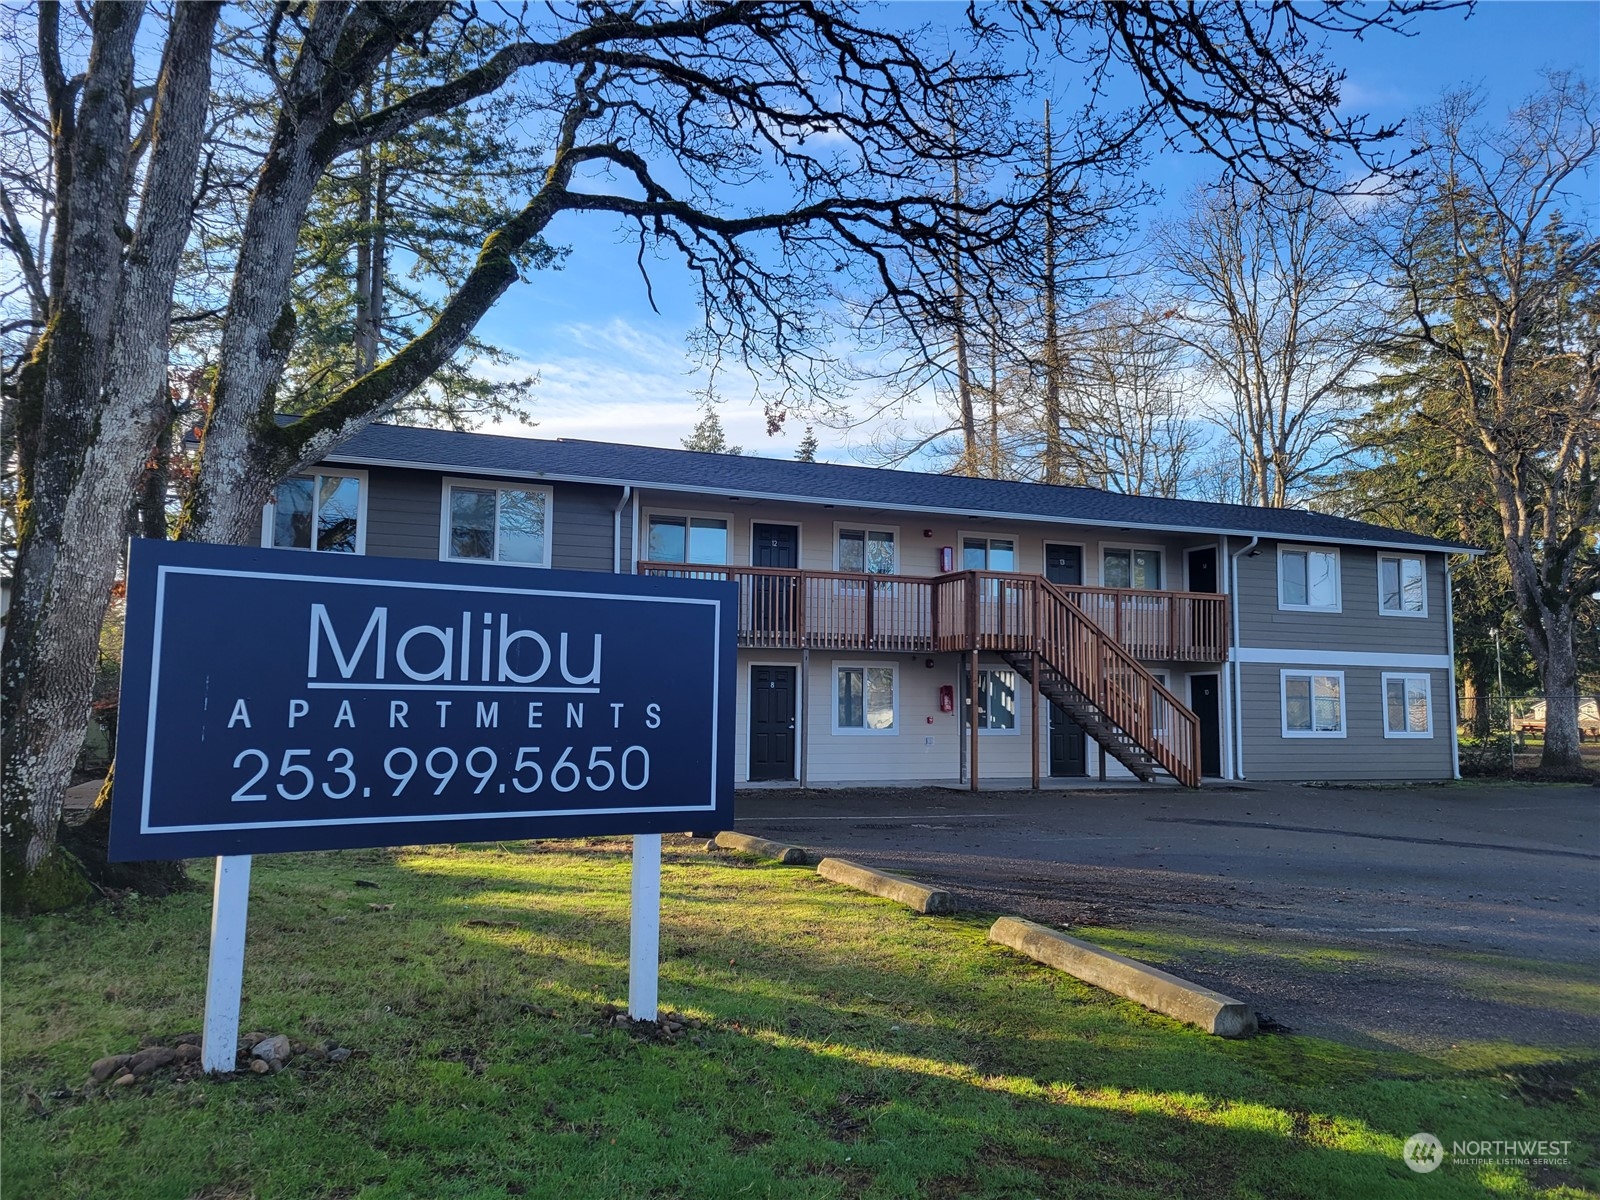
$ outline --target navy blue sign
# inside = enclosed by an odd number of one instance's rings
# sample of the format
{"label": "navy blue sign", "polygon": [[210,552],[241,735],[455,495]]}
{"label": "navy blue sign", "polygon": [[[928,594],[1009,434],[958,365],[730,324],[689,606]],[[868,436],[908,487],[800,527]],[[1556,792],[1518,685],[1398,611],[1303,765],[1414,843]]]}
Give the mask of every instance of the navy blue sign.
{"label": "navy blue sign", "polygon": [[140,540],[132,543],[111,839],[111,858],[124,860],[731,827],[736,586],[728,583],[413,561]]}

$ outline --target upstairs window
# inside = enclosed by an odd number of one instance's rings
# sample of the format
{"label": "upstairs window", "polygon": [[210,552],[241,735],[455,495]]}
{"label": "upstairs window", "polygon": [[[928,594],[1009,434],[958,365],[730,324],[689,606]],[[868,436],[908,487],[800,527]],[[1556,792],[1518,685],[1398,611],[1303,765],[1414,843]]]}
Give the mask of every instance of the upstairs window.
{"label": "upstairs window", "polygon": [[839,571],[867,574],[895,574],[897,565],[894,530],[854,529],[841,527],[837,533],[838,567]]}
{"label": "upstairs window", "polygon": [[548,525],[551,497],[547,489],[538,488],[447,483],[443,558],[456,561],[482,561],[547,567],[550,563]]}
{"label": "upstairs window", "polygon": [[696,563],[722,565],[728,562],[728,521],[721,518],[651,514],[648,523],[648,560],[653,562],[676,563]]}
{"label": "upstairs window", "polygon": [[1339,557],[1337,550],[1294,547],[1279,547],[1279,609],[1339,612],[1341,605]]}
{"label": "upstairs window", "polygon": [[1414,616],[1427,616],[1427,603],[1424,564],[1422,558],[1396,555],[1379,555],[1378,562],[1380,612],[1385,615]]}
{"label": "upstairs window", "polygon": [[358,554],[365,551],[365,515],[364,476],[355,474],[319,473],[291,476],[279,484],[266,512],[267,544],[273,547]]}
{"label": "upstairs window", "polygon": [[1008,538],[989,538],[964,535],[962,542],[962,570],[986,570],[1000,572],[1014,572],[1016,568],[1016,557],[1015,540]]}
{"label": "upstairs window", "polygon": [[1161,589],[1161,551],[1153,549],[1106,549],[1103,558],[1103,585],[1110,588],[1157,590]]}

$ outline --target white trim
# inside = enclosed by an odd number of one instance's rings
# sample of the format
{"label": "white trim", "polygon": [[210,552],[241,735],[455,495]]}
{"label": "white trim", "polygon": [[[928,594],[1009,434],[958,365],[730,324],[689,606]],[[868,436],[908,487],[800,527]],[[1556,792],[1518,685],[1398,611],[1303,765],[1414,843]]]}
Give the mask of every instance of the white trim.
{"label": "white trim", "polygon": [[[839,533],[845,529],[862,531],[864,536],[873,532],[887,532],[893,534],[894,563],[893,570],[887,574],[899,575],[902,553],[902,531],[900,526],[886,522],[872,522],[868,521],[846,522],[834,521],[833,526],[831,557],[833,571],[844,571],[839,562]],[[866,574],[876,574],[872,572],[862,572]]]}
{"label": "white trim", "polygon": [[[734,537],[735,523],[734,514],[730,511],[700,510],[651,507],[643,508],[642,524],[646,550],[648,546],[650,518],[656,516],[685,518],[685,557],[681,565],[718,566],[725,567],[734,565]],[[689,522],[693,517],[724,521],[727,539],[726,552],[722,561],[714,563],[688,559],[690,530]],[[645,557],[642,561],[658,561]]]}
{"label": "white trim", "polygon": [[1230,738],[1229,747],[1233,779],[1246,779],[1243,725],[1241,630],[1238,599],[1239,591],[1239,557],[1257,548],[1260,540],[1255,535],[1235,549],[1230,547],[1226,535],[1222,540],[1227,560],[1225,566],[1229,579],[1230,640],[1228,650],[1228,665],[1232,668],[1229,689],[1230,713],[1229,722]]}
{"label": "white trim", "polygon": [[757,659],[749,659],[744,662],[745,667],[744,678],[746,701],[746,719],[743,727],[745,755],[744,781],[751,782],[751,755],[753,712],[753,670],[758,667],[787,669],[794,672],[795,725],[793,729],[793,759],[794,773],[787,778],[798,780],[799,768],[800,727],[805,718],[802,708],[803,667],[797,659],[788,661]]}
{"label": "white trim", "polygon": [[[897,736],[899,732],[899,663],[881,660],[830,660],[830,724],[832,733],[838,736]],[[865,727],[843,727],[838,724],[839,673],[843,669],[864,669],[868,668],[886,668],[892,672],[892,722],[889,727],[880,729]],[[865,678],[863,674],[863,720],[866,720]]]}
{"label": "white trim", "polygon": [[[1425,673],[1383,672],[1380,679],[1380,713],[1385,739],[1431,739],[1434,735],[1432,688],[1432,675]],[[1395,679],[1406,681],[1408,694],[1410,681],[1422,681],[1427,697],[1427,729],[1419,732],[1407,730],[1395,731],[1390,729],[1388,722],[1387,692],[1389,681]]]}
{"label": "white trim", "polygon": [[1311,648],[1276,649],[1241,647],[1235,650],[1236,660],[1243,663],[1343,667],[1411,668],[1429,670],[1445,670],[1451,667],[1451,656],[1444,654],[1413,654],[1359,651],[1334,651]]}
{"label": "white trim", "polygon": [[1447,648],[1450,660],[1448,680],[1448,702],[1452,765],[1452,778],[1461,779],[1459,755],[1459,735],[1460,715],[1458,710],[1457,673],[1455,659],[1455,639],[1453,617],[1453,581],[1450,559],[1444,558],[1444,589]]}
{"label": "white trim", "polygon": [[[711,773],[707,803],[636,807],[509,811],[472,813],[396,814],[382,817],[314,819],[152,826],[150,815],[154,762],[154,745],[159,717],[159,678],[165,610],[165,585],[168,574],[310,582],[326,586],[358,586],[456,592],[463,590],[456,584],[402,580],[308,576],[291,573],[191,567],[163,564],[157,570],[150,687],[146,718],[146,747],[139,818],[141,834],[181,833],[262,829],[381,825],[408,822],[457,821],[665,812],[714,812],[717,784],[715,773],[720,735],[721,681],[720,661],[724,602],[699,598],[565,591],[523,587],[476,587],[476,593],[541,596],[651,604],[680,604],[712,608],[714,649],[711,685]],[[471,681],[462,683],[460,690],[472,690]],[[530,693],[547,689],[527,688],[516,689]]]}
{"label": "white trim", "polygon": [[[1143,590],[1160,591],[1167,590],[1168,569],[1166,547],[1158,544],[1144,544],[1132,542],[1118,542],[1101,540],[1097,542],[1098,558],[1099,587],[1121,586],[1105,584],[1105,556],[1108,551],[1130,551],[1130,582],[1126,586],[1128,590]],[[1131,552],[1135,550],[1155,551],[1158,556],[1158,570],[1161,576],[1156,588],[1135,588],[1132,582]]]}
{"label": "white trim", "polygon": [[[529,485],[525,480],[504,481],[495,479],[445,476],[441,480],[439,547],[439,560],[444,562],[481,564],[525,568],[549,569],[551,565],[554,522],[554,490],[550,486]],[[499,559],[499,529],[500,493],[505,490],[542,493],[544,497],[543,561],[535,562],[518,562]],[[481,491],[494,490],[496,501],[494,539],[494,556],[490,558],[457,557],[449,553],[452,515],[450,496],[452,486]]]}
{"label": "white trim", "polygon": [[[1345,675],[1343,671],[1308,668],[1297,668],[1280,670],[1280,735],[1286,739],[1343,739],[1347,737],[1348,727],[1347,698]],[[1338,730],[1319,730],[1315,728],[1316,714],[1315,680],[1317,676],[1338,678],[1340,714],[1340,726]],[[1312,680],[1308,699],[1312,728],[1308,730],[1291,730],[1287,724],[1287,679],[1292,676],[1301,676]]]}
{"label": "white trim", "polygon": [[754,524],[761,524],[791,527],[796,530],[796,569],[800,568],[804,561],[804,523],[798,520],[776,519],[764,519],[760,517],[751,516],[749,526],[746,557],[750,566],[754,567]]}
{"label": "white trim", "polygon": [[[965,552],[964,542],[968,538],[985,542],[985,559],[987,564],[991,553],[989,543],[995,540],[1005,540],[1011,542],[1014,564],[1009,571],[1002,573],[1022,573],[1021,556],[1022,538],[1013,533],[991,534],[984,532],[957,530],[955,551],[958,558],[956,570],[967,570],[962,562]],[[986,564],[983,570],[993,571],[1000,570]]]}
{"label": "white trim", "polygon": [[263,506],[261,544],[263,548],[295,550],[306,552],[333,552],[317,550],[313,547],[278,547],[274,546],[275,502],[276,487],[292,478],[310,477],[313,481],[313,537],[316,525],[317,508],[315,479],[320,475],[356,478],[359,482],[357,512],[356,547],[355,553],[362,556],[366,554],[368,516],[369,476],[367,470],[354,468],[323,469],[319,466],[287,475],[274,489],[274,497]]}
{"label": "white trim", "polygon": [[[1426,618],[1429,614],[1427,579],[1427,561],[1424,555],[1418,554],[1384,553],[1380,552],[1377,556],[1377,590],[1378,612],[1381,617]],[[1383,591],[1382,570],[1385,559],[1403,563],[1407,560],[1416,561],[1421,569],[1423,607],[1419,613],[1403,609],[1391,610],[1383,606]],[[1403,567],[1400,581],[1402,600],[1404,595]]]}
{"label": "white trim", "polygon": [[[1277,546],[1276,586],[1277,598],[1278,611],[1321,613],[1342,613],[1342,557],[1337,546],[1289,542],[1279,542]],[[1314,553],[1331,553],[1335,559],[1334,575],[1335,595],[1333,605],[1296,604],[1284,601],[1282,569],[1285,552],[1302,553],[1307,556],[1307,590],[1309,602],[1310,590],[1309,556]]]}
{"label": "white trim", "polygon": [[[1048,514],[982,510],[985,520],[1098,528],[1136,527],[1155,533],[1218,535],[1292,540],[1299,535],[1283,531],[1214,526],[1173,524],[1152,524],[1131,519],[1090,519]],[[882,511],[892,503],[899,512],[971,518],[975,513],[971,507],[942,507],[896,503],[886,500],[864,501],[858,499],[771,492],[754,489],[742,489],[743,498],[867,511]],[[626,483],[651,491],[727,497],[730,489],[618,477],[539,471],[495,469],[500,478],[521,478],[542,482],[570,482],[620,486]],[[1318,535],[1321,544],[1380,547],[1411,551],[1455,553],[1477,556],[1488,553],[1480,548],[1454,544],[1427,545]],[[445,471],[462,469],[460,464],[331,454],[321,461],[335,465],[348,463],[411,470]]]}

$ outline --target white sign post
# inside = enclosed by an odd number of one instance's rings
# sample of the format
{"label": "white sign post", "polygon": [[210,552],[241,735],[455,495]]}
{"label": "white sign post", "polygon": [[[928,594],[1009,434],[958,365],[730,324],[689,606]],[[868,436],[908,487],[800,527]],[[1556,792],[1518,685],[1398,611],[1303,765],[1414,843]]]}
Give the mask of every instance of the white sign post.
{"label": "white sign post", "polygon": [[236,1060],[252,856],[219,856],[216,860],[213,899],[213,911],[202,1045],[202,1068],[208,1072],[232,1072]]}
{"label": "white sign post", "polygon": [[633,1020],[657,1020],[661,887],[661,834],[635,834],[633,838],[630,927],[629,1015]]}
{"label": "white sign post", "polygon": [[550,571],[517,583],[492,566],[312,554],[136,538],[130,547],[117,770],[108,852],[113,862],[217,856],[201,1059],[206,1072],[230,1072],[236,1065],[252,854],[598,835],[633,835],[628,1013],[637,1021],[658,1019],[662,830],[731,826],[738,588],[733,582]]}

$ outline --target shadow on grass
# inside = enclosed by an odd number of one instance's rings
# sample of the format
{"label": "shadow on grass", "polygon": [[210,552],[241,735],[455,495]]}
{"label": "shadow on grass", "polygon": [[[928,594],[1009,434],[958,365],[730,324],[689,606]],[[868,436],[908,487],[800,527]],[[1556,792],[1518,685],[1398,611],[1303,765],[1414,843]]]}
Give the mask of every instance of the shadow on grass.
{"label": "shadow on grass", "polygon": [[[338,1072],[173,1086],[61,1104],[47,1120],[7,1111],[6,1195],[173,1197],[244,1183],[256,1197],[727,1196],[1376,1196],[1413,1186],[1397,1147],[1413,1131],[1496,1115],[1495,1137],[1548,1130],[1552,1114],[1585,1128],[1595,1114],[1585,1094],[1536,1113],[1523,1103],[1502,1119],[1493,1099],[1502,1081],[1441,1075],[1435,1063],[1295,1037],[1223,1044],[987,945],[982,918],[924,919],[789,870],[727,876],[682,853],[668,859],[661,995],[700,1022],[673,1043],[641,1040],[602,1021],[595,1006],[621,998],[627,961],[626,863],[614,854],[551,853],[543,865],[524,855],[417,855],[360,861],[381,889],[350,891],[346,861],[260,862],[246,971],[249,1026],[338,1035],[364,1053]],[[8,1085],[73,1086],[93,1056],[128,1047],[128,1037],[197,1025],[207,904],[190,900],[142,920],[6,923]],[[1435,1174],[1430,1194],[1482,1194],[1482,1175]],[[365,906],[379,892],[397,908],[374,913]],[[745,903],[688,903],[730,893]]]}

